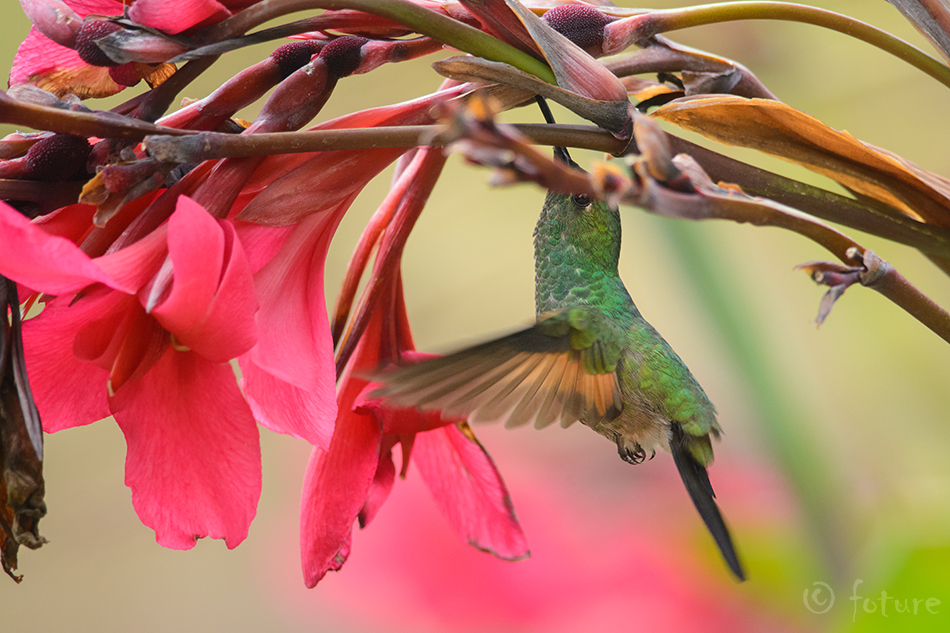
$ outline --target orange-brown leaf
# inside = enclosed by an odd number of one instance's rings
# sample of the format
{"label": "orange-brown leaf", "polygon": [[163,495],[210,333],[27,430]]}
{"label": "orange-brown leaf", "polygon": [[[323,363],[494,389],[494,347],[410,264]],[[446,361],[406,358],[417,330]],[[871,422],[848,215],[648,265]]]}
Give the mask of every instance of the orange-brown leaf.
{"label": "orange-brown leaf", "polygon": [[807,114],[778,101],[727,96],[681,98],[654,111],[653,116],[725,144],[748,147],[791,161],[830,178],[851,190],[899,209],[911,217],[942,226],[950,226],[950,180],[927,171],[896,155],[858,140],[848,133],[834,129]]}

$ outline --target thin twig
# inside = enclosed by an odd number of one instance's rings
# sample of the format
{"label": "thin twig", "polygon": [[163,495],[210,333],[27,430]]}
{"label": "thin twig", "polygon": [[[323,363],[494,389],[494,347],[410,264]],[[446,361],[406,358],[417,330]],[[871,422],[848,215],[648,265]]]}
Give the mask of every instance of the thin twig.
{"label": "thin twig", "polygon": [[929,75],[950,88],[950,67],[908,43],[882,30],[844,15],[813,7],[785,2],[748,1],[744,2],[728,2],[649,12],[639,17],[644,36],[692,27],[732,21],[756,19],[790,21],[806,23],[836,31],[866,42],[899,58]]}

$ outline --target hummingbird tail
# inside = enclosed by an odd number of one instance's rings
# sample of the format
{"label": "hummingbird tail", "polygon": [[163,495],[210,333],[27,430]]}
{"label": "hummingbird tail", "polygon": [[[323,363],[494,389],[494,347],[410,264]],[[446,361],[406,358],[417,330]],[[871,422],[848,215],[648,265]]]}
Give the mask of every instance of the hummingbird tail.
{"label": "hummingbird tail", "polygon": [[739,581],[745,581],[745,575],[735,550],[730,534],[715,500],[715,495],[708,477],[707,469],[697,461],[688,448],[688,439],[680,424],[675,423],[671,425],[672,435],[670,445],[675,464],[689,495],[717,545],[726,563]]}

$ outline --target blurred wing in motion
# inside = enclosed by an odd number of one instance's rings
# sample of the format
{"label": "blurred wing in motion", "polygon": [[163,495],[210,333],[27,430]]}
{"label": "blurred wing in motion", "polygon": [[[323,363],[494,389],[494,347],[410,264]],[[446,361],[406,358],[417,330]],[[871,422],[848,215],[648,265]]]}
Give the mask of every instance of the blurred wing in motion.
{"label": "blurred wing in motion", "polygon": [[620,355],[619,337],[607,336],[606,320],[597,309],[582,307],[542,315],[534,327],[442,357],[380,373],[370,378],[385,385],[371,394],[397,406],[441,410],[444,417],[465,416],[472,422],[504,421],[509,428],[533,423],[538,429],[559,421],[564,428],[579,420],[589,424],[618,416],[623,404],[614,370]]}

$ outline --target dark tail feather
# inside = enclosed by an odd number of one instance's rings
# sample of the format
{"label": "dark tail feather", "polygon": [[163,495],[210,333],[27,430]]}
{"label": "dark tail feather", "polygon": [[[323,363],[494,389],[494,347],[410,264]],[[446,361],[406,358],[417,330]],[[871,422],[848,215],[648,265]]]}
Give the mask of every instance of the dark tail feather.
{"label": "dark tail feather", "polygon": [[738,580],[745,581],[745,575],[736,553],[731,537],[715,501],[715,495],[709,480],[706,468],[697,462],[687,447],[687,439],[681,425],[673,423],[672,427],[671,450],[676,466],[692,501],[713,537],[724,559]]}

